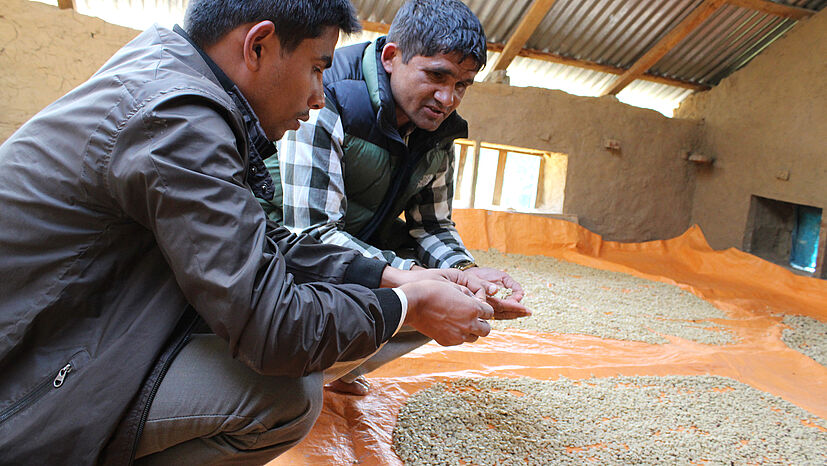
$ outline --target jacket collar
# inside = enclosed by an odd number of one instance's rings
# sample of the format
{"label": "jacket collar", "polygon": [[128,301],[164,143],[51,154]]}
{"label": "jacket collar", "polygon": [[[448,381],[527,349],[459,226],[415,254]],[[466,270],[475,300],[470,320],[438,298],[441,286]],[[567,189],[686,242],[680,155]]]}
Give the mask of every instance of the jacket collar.
{"label": "jacket collar", "polygon": [[185,39],[199,54],[211,70],[222,87],[232,99],[242,114],[249,143],[248,166],[247,181],[255,195],[266,200],[273,200],[275,189],[264,160],[276,153],[275,145],[268,139],[254,111],[235,83],[222,70],[200,47],[195,44],[184,30],[176,24],[172,30]]}

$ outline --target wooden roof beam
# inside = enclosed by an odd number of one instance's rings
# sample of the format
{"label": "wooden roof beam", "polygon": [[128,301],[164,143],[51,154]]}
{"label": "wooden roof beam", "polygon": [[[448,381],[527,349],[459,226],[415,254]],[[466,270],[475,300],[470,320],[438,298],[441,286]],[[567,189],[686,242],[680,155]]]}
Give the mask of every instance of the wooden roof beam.
{"label": "wooden roof beam", "polygon": [[767,14],[791,19],[800,20],[811,17],[816,11],[790,5],[777,3],[766,0],[728,0],[727,3],[737,6],[754,10]]}
{"label": "wooden roof beam", "polygon": [[501,53],[491,68],[490,77],[495,71],[502,70],[506,70],[513,60],[524,47],[528,40],[548,13],[556,0],[534,0],[526,13],[523,17],[513,33],[506,43]]}
{"label": "wooden roof beam", "polygon": [[725,0],[706,0],[686,17],[673,29],[642,56],[623,74],[612,83],[601,95],[616,95],[633,81],[639,78],[708,18],[725,4]]}

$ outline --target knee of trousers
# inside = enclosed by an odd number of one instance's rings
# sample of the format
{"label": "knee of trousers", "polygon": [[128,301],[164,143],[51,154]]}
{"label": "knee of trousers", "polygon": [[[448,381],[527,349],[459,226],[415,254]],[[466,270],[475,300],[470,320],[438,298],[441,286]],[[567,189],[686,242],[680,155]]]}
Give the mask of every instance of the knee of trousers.
{"label": "knee of trousers", "polygon": [[265,412],[259,418],[266,431],[259,434],[256,439],[255,444],[250,446],[256,448],[262,448],[269,445],[287,448],[298,443],[309,433],[320,414],[323,404],[323,374],[319,372],[300,378],[279,378],[278,398],[279,402],[267,407]]}
{"label": "knee of trousers", "polygon": [[309,433],[319,416],[323,405],[323,373],[319,372],[297,379],[296,393],[293,398],[298,398],[304,401],[302,404],[306,405],[306,410],[295,418],[297,436],[296,443],[302,439]]}

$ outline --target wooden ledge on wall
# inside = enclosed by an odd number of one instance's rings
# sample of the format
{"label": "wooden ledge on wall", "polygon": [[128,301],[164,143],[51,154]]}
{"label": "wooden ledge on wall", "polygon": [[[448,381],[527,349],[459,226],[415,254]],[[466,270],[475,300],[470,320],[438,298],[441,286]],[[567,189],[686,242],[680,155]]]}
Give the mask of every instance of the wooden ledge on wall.
{"label": "wooden ledge on wall", "polygon": [[712,165],[714,162],[714,158],[706,155],[700,154],[693,154],[688,155],[687,160],[696,164],[703,165]]}

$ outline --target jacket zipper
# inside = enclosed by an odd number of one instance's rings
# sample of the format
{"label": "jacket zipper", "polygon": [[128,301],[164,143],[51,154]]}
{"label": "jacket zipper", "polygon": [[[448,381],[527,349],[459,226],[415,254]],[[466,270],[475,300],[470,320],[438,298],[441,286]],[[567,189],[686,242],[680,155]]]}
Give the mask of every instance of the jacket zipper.
{"label": "jacket zipper", "polygon": [[51,389],[58,389],[63,385],[66,377],[74,368],[70,361],[61,369],[55,377],[51,377],[40,382],[37,387],[0,414],[0,423],[2,423],[20,411],[26,408],[46,394]]}
{"label": "jacket zipper", "polygon": [[184,346],[190,341],[192,332],[198,320],[195,316],[188,325],[185,331],[184,337],[178,341],[174,347],[172,352],[165,362],[157,378],[154,382],[148,398],[142,412],[137,428],[131,453],[129,457],[129,465],[131,466],[134,462],[140,438],[149,414],[150,408],[160,386],[174,359]]}

